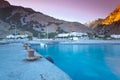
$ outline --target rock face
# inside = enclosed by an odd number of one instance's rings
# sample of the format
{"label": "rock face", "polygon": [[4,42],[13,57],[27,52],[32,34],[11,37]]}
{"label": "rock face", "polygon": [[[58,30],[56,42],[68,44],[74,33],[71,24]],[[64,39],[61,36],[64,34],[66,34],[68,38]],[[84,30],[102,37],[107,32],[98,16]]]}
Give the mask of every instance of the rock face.
{"label": "rock face", "polygon": [[3,0],[0,0],[0,8],[10,7],[10,5],[7,1]]}
{"label": "rock face", "polygon": [[[1,19],[0,22],[0,38],[5,38],[6,36],[7,35],[16,33],[15,32],[15,31],[14,27],[11,27],[9,23],[3,22]],[[28,31],[25,31],[20,29],[16,29],[16,32],[21,34],[25,34],[32,35],[32,33]]]}
{"label": "rock face", "polygon": [[97,27],[97,24],[101,23],[103,19],[99,18],[97,19],[96,20],[85,23],[86,27],[87,25],[88,27],[93,29]]}
{"label": "rock face", "polygon": [[118,7],[111,13],[110,13],[108,17],[104,19],[101,23],[107,25],[109,25],[120,20],[120,5],[118,5]]}
{"label": "rock face", "polygon": [[92,23],[92,27],[96,32],[98,34],[107,35],[116,34],[120,34],[120,5],[118,5],[118,7],[105,18],[105,19],[97,21],[93,24]]}
{"label": "rock face", "polygon": [[84,25],[80,23],[74,22],[70,22],[56,19],[52,17],[51,17],[39,12],[37,12],[29,8],[25,8],[23,7],[10,5],[7,1],[2,0],[1,2],[0,0],[0,20],[6,23],[11,27],[9,28],[15,27],[20,30],[23,31],[28,31],[32,33],[33,33],[34,36],[37,36],[39,32],[40,33],[46,33],[44,32],[48,31],[48,33],[58,33],[69,32],[73,31],[82,32],[87,32],[92,33],[92,30]]}

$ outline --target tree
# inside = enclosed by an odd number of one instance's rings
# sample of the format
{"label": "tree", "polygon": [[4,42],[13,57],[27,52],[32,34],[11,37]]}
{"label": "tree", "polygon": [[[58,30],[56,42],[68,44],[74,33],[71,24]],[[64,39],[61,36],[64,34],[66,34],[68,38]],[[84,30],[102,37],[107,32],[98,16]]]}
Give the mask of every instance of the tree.
{"label": "tree", "polygon": [[32,40],[34,38],[31,36],[26,37],[30,40]]}
{"label": "tree", "polygon": [[57,34],[58,33],[50,32],[52,33],[48,33],[48,38],[55,38],[55,37]]}
{"label": "tree", "polygon": [[66,32],[62,29],[60,28],[62,27],[58,27],[56,31],[59,33],[64,33]]}

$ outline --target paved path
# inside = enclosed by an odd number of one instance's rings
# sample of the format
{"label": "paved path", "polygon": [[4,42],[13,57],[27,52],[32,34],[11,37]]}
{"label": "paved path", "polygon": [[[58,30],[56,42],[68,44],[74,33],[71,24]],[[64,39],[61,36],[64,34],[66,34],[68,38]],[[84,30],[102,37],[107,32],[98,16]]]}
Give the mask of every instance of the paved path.
{"label": "paved path", "polygon": [[25,59],[27,56],[27,52],[23,47],[22,48],[23,44],[17,43],[11,43],[13,44],[0,45],[0,80],[71,80],[69,76],[67,75],[53,64],[49,62],[43,58],[36,61],[30,62],[25,61]]}

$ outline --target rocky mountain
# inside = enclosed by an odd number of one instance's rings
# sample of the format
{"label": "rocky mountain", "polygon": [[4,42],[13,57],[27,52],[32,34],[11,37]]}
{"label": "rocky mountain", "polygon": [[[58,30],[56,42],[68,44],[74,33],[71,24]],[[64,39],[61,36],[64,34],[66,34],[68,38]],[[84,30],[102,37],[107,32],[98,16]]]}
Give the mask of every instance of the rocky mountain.
{"label": "rocky mountain", "polygon": [[109,25],[116,22],[120,20],[120,5],[118,5],[118,7],[111,13],[101,22],[102,24]]}
{"label": "rocky mountain", "polygon": [[[59,33],[75,31],[80,32],[85,32],[92,33],[92,30],[84,25],[80,23],[76,22],[70,22],[62,20],[56,19],[52,17],[51,17],[39,12],[37,12],[29,8],[25,8],[20,6],[16,6],[10,5],[7,1],[3,0],[0,0],[0,28],[2,27],[7,30],[6,34],[4,34],[4,36],[8,34],[10,34],[9,31],[10,33],[11,31],[11,34],[15,27],[18,31],[16,32],[21,33],[23,33],[28,32],[26,33],[33,34],[35,36],[37,36],[39,32],[40,33],[43,35],[47,32],[50,33]],[[1,34],[6,32],[4,32],[1,28]],[[7,25],[7,28],[2,26],[4,23],[6,27]]]}
{"label": "rocky mountain", "polygon": [[[112,12],[105,19],[96,22],[95,24],[93,24],[93,26],[92,26],[94,30],[96,31],[96,33],[98,33],[98,34],[103,34],[103,35],[120,34],[120,5],[118,5],[118,7]],[[94,26],[94,27],[93,26]]]}
{"label": "rocky mountain", "polygon": [[0,8],[10,7],[10,6],[9,2],[8,2],[4,0],[0,0]]}
{"label": "rocky mountain", "polygon": [[88,27],[93,29],[97,27],[98,24],[102,22],[103,19],[99,18],[93,21],[90,21],[84,24],[87,26],[88,26]]}

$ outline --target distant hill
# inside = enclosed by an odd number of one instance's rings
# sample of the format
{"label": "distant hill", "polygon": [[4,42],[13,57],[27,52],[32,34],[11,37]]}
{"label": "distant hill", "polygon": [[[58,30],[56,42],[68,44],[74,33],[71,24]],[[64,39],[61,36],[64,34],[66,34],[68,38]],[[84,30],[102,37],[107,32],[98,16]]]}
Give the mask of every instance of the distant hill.
{"label": "distant hill", "polygon": [[[3,27],[7,30],[8,30],[8,33],[4,34],[4,36],[8,35],[11,30],[13,31],[15,29],[12,27],[16,27],[18,31],[18,33],[24,33],[26,32],[32,35],[32,34],[37,37],[38,33],[46,33],[44,32],[52,33],[56,33],[71,32],[71,31],[84,32],[92,33],[92,30],[84,25],[80,23],[76,22],[70,22],[62,20],[56,19],[52,17],[51,17],[39,12],[37,12],[29,8],[25,8],[20,6],[15,6],[8,4],[10,3],[4,0],[1,0],[0,3],[0,21],[3,23],[0,23],[0,28],[4,26],[2,26],[3,24],[6,25],[10,26],[8,27],[9,29],[6,29],[6,27]],[[5,33],[5,32],[1,30],[2,32],[0,33]]]}
{"label": "distant hill", "polygon": [[93,29],[97,27],[97,25],[101,23],[103,19],[99,18],[93,21],[90,21],[84,24],[87,26],[88,26],[88,27]]}
{"label": "distant hill", "polygon": [[98,34],[108,35],[115,34],[120,34],[120,5],[118,5],[118,7],[105,18],[106,19],[96,21],[93,25],[92,23],[92,27],[96,32]]}

